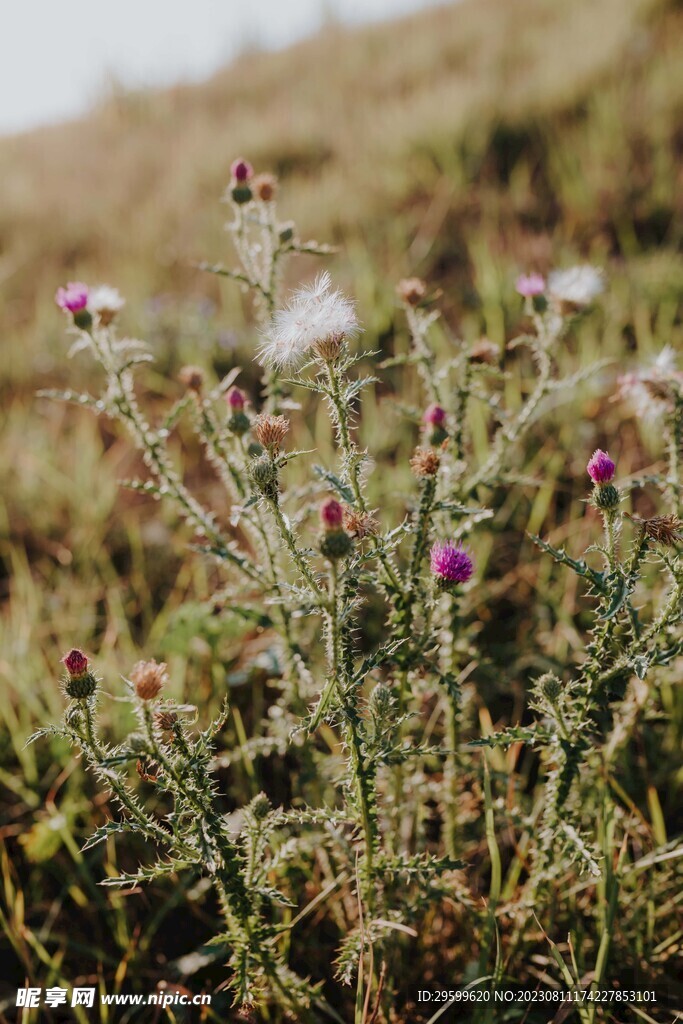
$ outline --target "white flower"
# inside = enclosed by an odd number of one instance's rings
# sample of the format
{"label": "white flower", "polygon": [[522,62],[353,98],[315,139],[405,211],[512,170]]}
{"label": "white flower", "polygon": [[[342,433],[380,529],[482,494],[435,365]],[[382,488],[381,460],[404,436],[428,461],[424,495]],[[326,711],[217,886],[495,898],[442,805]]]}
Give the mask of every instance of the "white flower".
{"label": "white flower", "polygon": [[90,312],[98,315],[101,322],[107,325],[125,305],[125,300],[120,294],[117,288],[104,284],[93,288],[89,291],[87,307]]}
{"label": "white flower", "polygon": [[339,338],[356,336],[360,328],[356,315],[354,302],[337,290],[332,290],[330,273],[324,272],[317,277],[313,285],[296,291],[285,308],[275,313],[269,325],[265,328],[259,356],[262,361],[279,368],[294,366],[305,358],[316,344],[334,337]]}
{"label": "white flower", "polygon": [[586,264],[569,268],[565,270],[556,270],[550,273],[548,280],[548,289],[550,294],[554,299],[566,302],[576,306],[587,306],[604,291],[604,279],[602,270]]}

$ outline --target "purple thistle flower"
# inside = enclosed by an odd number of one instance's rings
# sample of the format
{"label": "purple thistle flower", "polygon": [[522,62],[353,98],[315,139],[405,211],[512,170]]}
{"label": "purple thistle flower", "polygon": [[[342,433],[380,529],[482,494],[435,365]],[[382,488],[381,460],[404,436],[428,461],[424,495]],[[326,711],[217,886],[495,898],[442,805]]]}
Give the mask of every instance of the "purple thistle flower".
{"label": "purple thistle flower", "polygon": [[446,411],[439,405],[433,402],[426,410],[423,415],[423,420],[424,422],[433,426],[443,426],[446,419]]}
{"label": "purple thistle flower", "polygon": [[531,274],[519,276],[516,283],[516,291],[525,298],[533,298],[543,294],[545,287],[545,282],[543,276],[537,273],[531,273]]}
{"label": "purple thistle flower", "polygon": [[253,175],[253,169],[250,163],[242,158],[238,158],[231,164],[231,173],[234,180],[241,183],[248,181]]}
{"label": "purple thistle flower", "polygon": [[598,449],[593,454],[586,467],[588,474],[594,483],[598,485],[602,485],[608,483],[613,479],[615,471],[615,463],[612,461],[607,452]]}
{"label": "purple thistle flower", "polygon": [[82,677],[88,670],[88,660],[85,654],[79,649],[72,649],[61,659],[69,675],[73,677]]}
{"label": "purple thistle flower", "polygon": [[246,401],[244,394],[237,386],[231,387],[226,396],[227,403],[231,409],[238,411],[244,410],[245,401]]}
{"label": "purple thistle flower", "polygon": [[430,556],[430,564],[432,573],[443,581],[456,584],[467,582],[472,576],[474,569],[474,564],[470,555],[462,544],[448,541],[444,543],[437,542],[432,546]]}
{"label": "purple thistle flower", "polygon": [[88,300],[88,286],[80,282],[68,282],[66,286],[58,288],[55,297],[55,301],[58,306],[64,310],[73,313],[79,312],[86,307]]}

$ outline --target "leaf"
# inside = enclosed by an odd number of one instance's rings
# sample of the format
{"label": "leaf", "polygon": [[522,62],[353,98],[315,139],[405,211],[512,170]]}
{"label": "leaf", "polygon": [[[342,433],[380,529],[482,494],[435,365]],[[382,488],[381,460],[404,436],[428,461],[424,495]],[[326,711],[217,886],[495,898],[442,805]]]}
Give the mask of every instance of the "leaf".
{"label": "leaf", "polygon": [[640,680],[644,680],[646,677],[650,666],[651,658],[649,655],[644,654],[635,656],[631,661],[631,664],[636,675]]}
{"label": "leaf", "polygon": [[614,618],[623,607],[630,595],[633,589],[626,577],[619,573],[612,573],[605,578],[605,584],[610,588],[607,593],[609,597],[609,603],[606,610],[600,614],[600,618],[606,621]]}
{"label": "leaf", "polygon": [[129,832],[135,832],[142,833],[143,831],[131,821],[122,821],[110,820],[104,825],[98,827],[81,848],[82,853],[89,850],[113,835]]}
{"label": "leaf", "polygon": [[320,465],[313,465],[313,471],[316,476],[324,480],[349,504],[353,504],[354,500],[354,496],[350,487],[346,484],[333,472]]}
{"label": "leaf", "polygon": [[542,550],[549,554],[559,563],[569,567],[580,576],[588,578],[598,591],[604,595],[608,593],[603,573],[591,569],[584,560],[576,560],[572,558],[562,549],[557,549],[534,534],[528,533],[529,538]]}

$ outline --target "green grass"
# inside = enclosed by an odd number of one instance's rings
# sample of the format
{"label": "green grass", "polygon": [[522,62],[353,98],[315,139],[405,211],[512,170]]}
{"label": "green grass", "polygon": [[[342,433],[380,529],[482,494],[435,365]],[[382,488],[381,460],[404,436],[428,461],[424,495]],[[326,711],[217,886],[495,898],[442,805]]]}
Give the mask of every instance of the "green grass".
{"label": "green grass", "polygon": [[[614,361],[571,405],[557,404],[530,438],[523,464],[545,484],[501,495],[493,549],[479,554],[491,582],[478,609],[490,661],[482,671],[473,717],[484,730],[520,716],[528,672],[573,660],[580,623],[575,582],[541,559],[523,535],[526,528],[579,551],[589,529],[577,511],[585,451],[603,442],[619,453],[621,475],[646,470],[658,456],[657,437],[644,437],[609,399],[616,371],[683,339],[680,174],[683,102],[683,10],[679,3],[648,0],[466,0],[389,25],[350,31],[336,28],[281,54],[250,54],[203,85],[115,96],[81,121],[0,141],[3,200],[0,210],[0,335],[3,345],[0,468],[0,834],[4,845],[2,914],[0,1020],[12,1020],[14,987],[39,967],[46,984],[105,976],[123,987],[131,975],[150,991],[160,978],[190,974],[170,965],[209,938],[216,913],[198,884],[187,895],[170,885],[130,899],[97,888],[102,875],[122,868],[112,845],[90,857],[77,852],[89,828],[92,787],[61,745],[23,748],[36,723],[57,717],[63,704],[56,680],[59,654],[73,643],[98,651],[98,667],[112,681],[143,653],[167,659],[179,697],[199,704],[206,722],[261,642],[218,624],[210,609],[217,579],[199,558],[188,558],[171,516],[142,497],[119,491],[116,481],[138,472],[127,443],[84,412],[38,400],[34,391],[47,386],[88,386],[88,361],[67,362],[62,320],[51,300],[64,279],[107,280],[128,295],[124,325],[153,341],[158,363],[145,380],[159,402],[180,393],[172,378],[187,360],[222,373],[238,361],[255,389],[249,304],[235,289],[193,269],[199,259],[230,260],[219,200],[232,158],[241,153],[281,176],[281,211],[294,216],[304,235],[339,244],[334,273],[357,296],[369,347],[401,352],[408,344],[392,286],[405,273],[419,273],[441,289],[449,328],[466,338],[509,339],[520,319],[515,273],[586,258],[606,267],[610,283],[603,310],[587,319],[562,356],[565,367],[587,364],[598,355]],[[619,784],[630,797],[644,844],[674,839],[682,782],[683,699],[671,681],[623,764]],[[629,904],[617,924],[611,962],[642,956],[674,990],[674,963],[680,943],[680,890],[673,861],[669,875],[626,877]],[[393,510],[408,487],[407,457],[416,438],[397,431],[396,403],[418,400],[394,369],[365,405],[361,429],[381,465],[392,464]],[[447,982],[475,971],[454,910],[437,917],[413,990],[423,974]],[[580,972],[596,961],[591,916],[596,891],[568,876],[567,905],[552,924],[565,963],[567,926],[574,928]],[[306,409],[300,444],[330,452],[330,428]],[[540,931],[527,968],[529,985],[557,967]],[[503,852],[502,900],[510,899],[524,867],[522,852]],[[214,486],[197,451],[184,456],[188,477],[208,494]],[[503,800],[512,754],[491,757],[492,791]],[[234,702],[247,724],[264,693],[234,686]],[[511,360],[507,392],[513,405],[524,392],[524,367]],[[236,770],[223,779],[231,800],[248,793],[251,782]],[[476,897],[490,893],[483,854],[469,879]],[[300,970],[328,971],[324,941]],[[537,766],[523,754],[517,767],[532,792]],[[221,981],[220,958],[202,969],[207,983]],[[120,729],[123,713],[110,704],[104,728]],[[311,886],[323,889],[333,868],[322,864]],[[396,1019],[427,1020],[406,1003]],[[611,857],[610,824],[605,820],[602,838]],[[226,748],[237,736],[234,720],[225,734]],[[136,848],[123,854],[134,864],[144,853]],[[533,639],[537,661],[524,661]]]}

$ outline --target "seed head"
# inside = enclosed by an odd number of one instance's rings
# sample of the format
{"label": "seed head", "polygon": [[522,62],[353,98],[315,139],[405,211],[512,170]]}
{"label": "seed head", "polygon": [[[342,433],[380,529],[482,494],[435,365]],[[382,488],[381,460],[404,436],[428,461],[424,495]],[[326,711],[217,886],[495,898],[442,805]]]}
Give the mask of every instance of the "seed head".
{"label": "seed head", "polygon": [[602,270],[586,264],[572,267],[565,270],[556,270],[550,273],[548,280],[548,290],[550,295],[555,301],[566,304],[570,307],[582,308],[591,304],[604,290],[604,276]]}
{"label": "seed head", "polygon": [[410,461],[410,465],[413,472],[417,477],[431,477],[436,475],[438,471],[440,463],[440,459],[437,453],[430,448],[424,448],[418,447]]}
{"label": "seed head", "polygon": [[253,167],[249,162],[242,158],[238,158],[231,164],[231,175],[234,181],[241,183],[249,181],[253,175]]}
{"label": "seed head", "polygon": [[353,302],[339,291],[333,289],[330,274],[326,272],[317,277],[312,286],[303,288],[294,293],[288,305],[276,313],[263,333],[263,340],[259,353],[261,361],[276,368],[293,367],[303,362],[306,357],[315,354],[315,347],[332,338],[338,339],[334,344],[340,344],[343,339],[355,336],[360,329]]}
{"label": "seed head", "polygon": [[101,325],[106,326],[110,324],[125,305],[125,301],[116,288],[103,284],[90,290],[87,305],[89,310],[96,315]]}
{"label": "seed head", "polygon": [[168,682],[167,665],[163,663],[159,663],[153,660],[138,662],[131,671],[130,680],[133,684],[136,694],[141,700],[148,701],[155,699]]}
{"label": "seed head", "polygon": [[543,276],[538,273],[531,273],[526,275],[520,275],[516,282],[516,291],[525,298],[533,298],[543,294],[545,287],[545,282]]}
{"label": "seed head", "polygon": [[638,516],[625,513],[633,522],[640,526],[647,536],[655,542],[667,546],[672,546],[683,541],[683,522],[674,514],[669,514],[643,519]]}
{"label": "seed head", "polygon": [[319,509],[321,523],[325,530],[338,530],[343,526],[344,516],[344,510],[341,504],[334,498],[331,497],[324,500]]}
{"label": "seed head", "polygon": [[593,454],[586,467],[589,476],[596,486],[611,482],[615,473],[615,463],[612,461],[607,452],[598,449]]}
{"label": "seed head", "polygon": [[196,366],[189,365],[183,367],[179,373],[179,381],[184,385],[186,389],[197,394],[201,392],[204,382],[204,373],[202,369]]}
{"label": "seed head", "polygon": [[277,179],[273,174],[263,173],[253,179],[251,186],[253,191],[257,198],[263,202],[268,202],[274,200],[277,190]]}
{"label": "seed head", "polygon": [[370,512],[366,512],[360,511],[350,506],[345,505],[343,511],[343,526],[352,536],[358,539],[376,535],[379,525],[375,516]]}
{"label": "seed head", "polygon": [[252,425],[254,435],[261,446],[273,454],[277,454],[283,441],[289,430],[290,424],[285,416],[262,413],[255,418]]}
{"label": "seed head", "polygon": [[400,299],[405,303],[412,306],[418,306],[424,299],[427,292],[427,285],[422,279],[415,277],[400,280],[396,288],[396,291]]}
{"label": "seed head", "polygon": [[430,564],[432,573],[436,579],[437,585],[444,589],[451,589],[455,586],[467,582],[471,577],[474,570],[474,563],[469,553],[462,544],[448,541],[444,543],[438,542],[433,545],[430,554]]}

